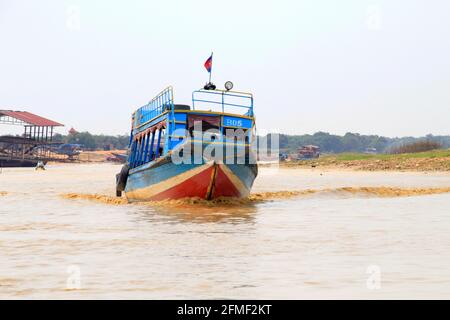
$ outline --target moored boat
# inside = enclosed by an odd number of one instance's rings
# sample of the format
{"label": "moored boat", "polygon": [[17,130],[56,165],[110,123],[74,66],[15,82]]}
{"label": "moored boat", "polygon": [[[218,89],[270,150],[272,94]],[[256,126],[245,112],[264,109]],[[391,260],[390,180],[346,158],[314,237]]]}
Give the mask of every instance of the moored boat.
{"label": "moored boat", "polygon": [[13,167],[36,167],[37,163],[38,165],[38,160],[18,159],[1,159],[0,157],[0,168]]}
{"label": "moored boat", "polygon": [[192,94],[192,105],[182,105],[174,103],[172,87],[167,87],[146,105],[136,110],[132,116],[132,125],[127,162],[117,176],[116,192],[119,197],[124,192],[129,201],[148,201],[194,197],[205,199],[214,199],[222,197],[244,197],[249,194],[258,172],[255,153],[252,147],[255,136],[254,132],[255,120],[253,110],[253,94],[212,88],[205,86],[206,89],[195,90]]}

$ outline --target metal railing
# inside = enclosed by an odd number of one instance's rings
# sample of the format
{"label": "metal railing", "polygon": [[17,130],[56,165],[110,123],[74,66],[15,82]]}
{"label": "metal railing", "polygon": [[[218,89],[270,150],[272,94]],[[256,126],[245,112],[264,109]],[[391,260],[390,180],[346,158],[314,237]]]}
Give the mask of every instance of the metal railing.
{"label": "metal railing", "polygon": [[248,111],[244,114],[248,116],[253,116],[253,95],[249,93],[231,91],[217,90],[207,90],[201,89],[193,92],[192,95],[192,106],[194,110],[201,105],[205,107],[213,105],[217,105],[221,106],[221,111],[226,113],[226,107],[232,107],[243,108]]}
{"label": "metal railing", "polygon": [[147,122],[168,110],[173,110],[173,87],[169,86],[157,95],[147,104],[136,110],[133,116],[133,127],[135,128]]}

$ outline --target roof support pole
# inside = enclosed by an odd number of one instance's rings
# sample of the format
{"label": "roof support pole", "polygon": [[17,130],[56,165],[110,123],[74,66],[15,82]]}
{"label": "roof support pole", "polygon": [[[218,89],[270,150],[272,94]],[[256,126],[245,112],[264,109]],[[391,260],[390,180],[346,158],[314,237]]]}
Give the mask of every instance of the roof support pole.
{"label": "roof support pole", "polygon": [[144,154],[143,162],[145,163],[148,162],[148,153],[150,138],[151,133],[150,132],[145,135],[146,139]]}
{"label": "roof support pole", "polygon": [[149,153],[149,161],[152,161],[153,160],[154,150],[154,143],[155,139],[156,131],[153,131],[151,134],[150,148]]}
{"label": "roof support pole", "polygon": [[161,140],[162,128],[159,128],[158,131],[158,137],[157,144],[156,148],[155,159],[159,157],[160,155],[160,146]]}

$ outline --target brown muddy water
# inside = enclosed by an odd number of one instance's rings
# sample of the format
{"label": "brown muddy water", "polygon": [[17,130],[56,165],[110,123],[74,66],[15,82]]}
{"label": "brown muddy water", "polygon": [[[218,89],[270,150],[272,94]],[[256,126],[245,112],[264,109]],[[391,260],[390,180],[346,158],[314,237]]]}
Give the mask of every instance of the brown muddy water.
{"label": "brown muddy water", "polygon": [[138,299],[191,298],[285,298],[289,299],[316,298],[450,298],[450,175],[444,173],[356,172],[262,168],[250,198],[245,200],[207,202],[196,199],[145,204],[132,204],[114,198],[114,175],[121,167],[108,164],[89,165],[54,165],[41,172],[26,168],[4,169],[0,175],[0,298],[22,299],[35,298],[77,299],[82,298],[134,298]]}

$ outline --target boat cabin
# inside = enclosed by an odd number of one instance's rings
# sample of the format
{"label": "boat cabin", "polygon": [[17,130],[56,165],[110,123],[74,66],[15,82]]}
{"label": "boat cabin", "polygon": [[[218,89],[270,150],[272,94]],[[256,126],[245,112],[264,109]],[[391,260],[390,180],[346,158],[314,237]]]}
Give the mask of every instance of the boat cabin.
{"label": "boat cabin", "polygon": [[[132,125],[129,148],[129,167],[134,168],[153,161],[168,154],[189,135],[193,142],[203,143],[195,140],[195,131],[200,127],[202,131],[215,132],[213,143],[242,143],[246,146],[252,142],[254,125],[253,102],[252,94],[239,92],[219,90],[197,90],[192,93],[192,105],[174,104],[172,87],[168,87],[161,92],[147,104],[136,110],[132,115]],[[236,141],[236,136],[228,134],[236,130],[245,136],[243,142]]]}

